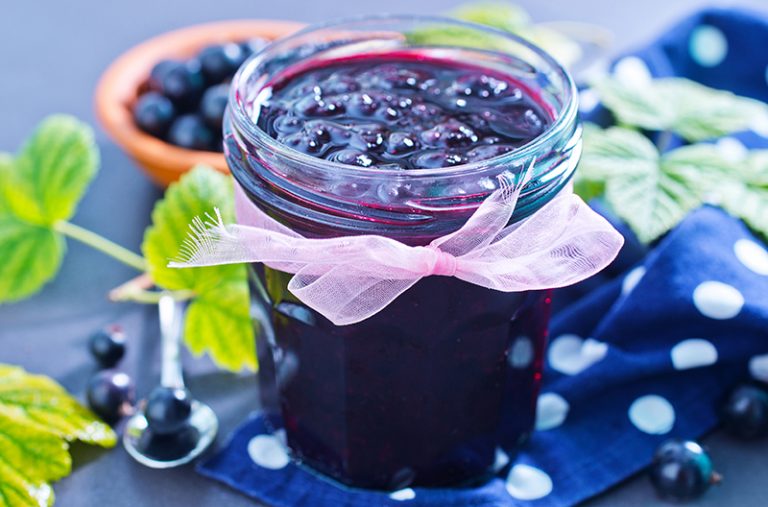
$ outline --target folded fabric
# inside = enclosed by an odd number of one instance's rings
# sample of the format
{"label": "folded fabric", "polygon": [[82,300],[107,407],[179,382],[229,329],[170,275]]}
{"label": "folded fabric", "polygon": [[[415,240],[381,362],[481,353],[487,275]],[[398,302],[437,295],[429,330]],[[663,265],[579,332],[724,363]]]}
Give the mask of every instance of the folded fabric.
{"label": "folded fabric", "polygon": [[[697,438],[717,425],[716,407],[726,388],[751,376],[768,381],[768,250],[741,222],[719,209],[707,206],[695,211],[648,253],[629,238],[622,256],[604,275],[558,295],[561,309],[553,316],[543,389],[538,403],[537,430],[513,463],[501,452],[498,457],[498,477],[475,489],[407,489],[395,492],[377,492],[347,489],[290,462],[281,442],[281,432],[270,434],[264,416],[257,414],[242,425],[221,452],[199,466],[198,470],[274,507],[463,506],[501,507],[505,506],[570,507],[611,487],[647,466],[656,447],[668,437]],[[768,47],[768,18],[744,11],[712,9],[697,14],[679,24],[646,49],[625,57],[616,64],[631,68],[639,62],[654,75],[678,75],[768,101],[768,53],[756,49]],[[747,146],[768,146],[766,125],[755,125],[753,130],[732,137]]]}

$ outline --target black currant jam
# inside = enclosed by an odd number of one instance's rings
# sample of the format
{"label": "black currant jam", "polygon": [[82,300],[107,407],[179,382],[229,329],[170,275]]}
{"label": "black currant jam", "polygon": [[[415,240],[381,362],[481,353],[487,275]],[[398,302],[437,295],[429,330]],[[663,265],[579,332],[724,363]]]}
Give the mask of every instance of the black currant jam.
{"label": "black currant jam", "polygon": [[[235,79],[225,126],[225,151],[232,173],[251,202],[301,235],[316,238],[363,234],[383,235],[411,245],[422,245],[456,230],[498,185],[497,175],[535,166],[512,220],[523,220],[565,187],[581,152],[573,83],[559,65],[538,50],[513,38],[472,28],[486,38],[499,38],[505,49],[518,45],[531,64],[504,54],[458,48],[390,47],[408,40],[415,18],[384,18],[317,31],[319,41],[341,37],[333,47],[284,64],[291,52],[302,53],[308,33],[271,45],[261,57],[246,63]],[[291,455],[297,462],[353,487],[393,490],[406,488],[474,485],[492,475],[499,451],[512,455],[533,429],[549,316],[549,292],[502,293],[444,276],[425,277],[375,316],[354,325],[337,326],[296,299],[285,287],[291,275],[257,264],[256,269],[269,297],[262,303],[268,316],[259,344],[261,399],[282,416]],[[369,35],[364,44],[344,37],[359,30]],[[409,28],[393,37],[399,23]],[[433,29],[437,21],[430,19],[423,26]]]}
{"label": "black currant jam", "polygon": [[322,67],[305,69],[299,74],[282,78],[271,86],[271,97],[262,104],[257,125],[282,144],[310,155],[343,164],[396,170],[441,168],[481,161],[507,153],[529,142],[543,132],[550,122],[550,117],[518,83],[486,70],[439,60],[419,60],[378,56],[346,59],[335,63],[325,62]]}

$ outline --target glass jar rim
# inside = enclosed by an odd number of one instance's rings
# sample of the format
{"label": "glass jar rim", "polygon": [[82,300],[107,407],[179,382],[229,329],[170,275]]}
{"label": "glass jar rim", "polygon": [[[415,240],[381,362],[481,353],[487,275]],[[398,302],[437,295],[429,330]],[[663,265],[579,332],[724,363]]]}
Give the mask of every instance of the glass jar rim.
{"label": "glass jar rim", "polygon": [[531,159],[539,149],[556,139],[575,122],[578,112],[578,98],[576,85],[568,71],[553,57],[541,48],[518,36],[496,28],[440,16],[402,15],[381,14],[357,16],[308,26],[293,34],[275,41],[248,59],[240,68],[234,77],[230,88],[229,105],[231,116],[243,134],[250,137],[250,141],[261,144],[284,157],[319,170],[328,170],[338,174],[358,178],[377,178],[383,176],[390,177],[401,174],[385,168],[364,168],[327,160],[300,152],[281,143],[259,127],[252,119],[238,99],[238,92],[246,86],[254,70],[271,57],[273,51],[279,50],[280,46],[305,37],[313,32],[365,22],[394,22],[439,23],[468,28],[503,38],[525,47],[548,64],[564,83],[562,108],[556,114],[553,122],[539,135],[524,145],[510,152],[484,160],[447,167],[406,170],[402,176],[409,178],[467,175],[486,171],[491,164],[508,163],[513,166],[516,161]]}

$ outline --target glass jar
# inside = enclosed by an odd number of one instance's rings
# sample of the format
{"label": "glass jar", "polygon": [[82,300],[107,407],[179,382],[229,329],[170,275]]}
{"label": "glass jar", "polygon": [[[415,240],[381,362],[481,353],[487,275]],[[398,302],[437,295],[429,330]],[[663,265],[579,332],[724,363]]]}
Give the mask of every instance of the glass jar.
{"label": "glass jar", "polygon": [[[308,238],[376,233],[412,245],[423,245],[460,227],[488,195],[498,187],[497,176],[505,171],[517,173],[532,167],[530,181],[523,187],[512,221],[524,220],[567,186],[580,156],[581,138],[574,84],[565,70],[542,50],[512,35],[484,27],[441,18],[407,17],[374,17],[309,28],[274,43],[245,63],[234,79],[225,126],[225,152],[232,173],[251,201],[272,217]],[[281,417],[293,459],[350,486],[393,490],[409,486],[457,486],[481,480],[491,474],[499,448],[511,455],[533,429],[549,316],[548,292],[505,293],[476,286],[451,277],[433,276],[424,278],[375,316],[356,324],[338,327],[294,298],[285,287],[291,276],[258,264],[255,269],[265,289],[256,295],[268,318],[259,345],[260,383],[265,406],[275,408]],[[348,166],[307,155],[280,144],[255,124],[266,85],[290,69],[351,56],[362,57],[392,53],[464,62],[510,76],[552,116],[548,129],[523,147],[493,159],[446,168],[397,171]]]}

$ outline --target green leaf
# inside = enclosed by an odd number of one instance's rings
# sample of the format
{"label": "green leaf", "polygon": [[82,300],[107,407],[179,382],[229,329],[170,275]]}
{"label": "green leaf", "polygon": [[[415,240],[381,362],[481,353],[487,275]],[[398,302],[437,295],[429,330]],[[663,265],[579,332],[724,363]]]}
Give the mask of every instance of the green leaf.
{"label": "green leaf", "polygon": [[575,179],[574,189],[577,194],[587,201],[604,194],[606,181],[612,177],[636,173],[641,175],[653,171],[657,167],[659,156],[658,151],[652,143],[638,132],[620,127],[615,127],[603,130],[593,125],[585,125],[583,151]]}
{"label": "green leaf", "polygon": [[740,176],[740,180],[732,179],[719,187],[721,206],[732,214],[741,218],[751,228],[760,234],[768,241],[768,150],[756,150],[751,152],[749,158],[742,164],[734,172]]}
{"label": "green leaf", "polygon": [[[451,14],[458,19],[492,27],[517,35],[539,46],[549,53],[566,66],[573,64],[581,57],[582,51],[579,44],[557,31],[545,26],[533,24],[529,15],[522,7],[506,2],[482,2],[468,4],[455,9]],[[474,32],[474,39],[477,39],[477,32]]]}
{"label": "green leaf", "polygon": [[205,167],[198,167],[189,172],[178,182],[170,186],[163,199],[156,204],[152,214],[153,225],[146,232],[142,248],[149,266],[149,273],[156,284],[167,289],[193,291],[197,297],[188,310],[185,340],[195,353],[209,352],[218,365],[234,370],[244,367],[253,368],[256,363],[254,348],[254,333],[249,314],[250,307],[246,268],[241,265],[227,265],[197,268],[176,269],[167,267],[170,260],[178,258],[180,248],[190,232],[189,226],[195,218],[213,213],[214,207],[219,209],[225,221],[235,221],[231,178]]}
{"label": "green leaf", "polygon": [[[256,369],[254,329],[255,321],[250,316],[250,297],[247,283],[237,278],[223,282],[220,286],[197,297],[187,310],[185,329],[185,341],[192,352],[198,355],[207,352],[218,366],[234,371],[244,368]],[[246,267],[241,265],[237,267],[245,273]]]}
{"label": "green leaf", "polygon": [[449,27],[442,27],[426,28],[407,33],[407,41],[412,45],[449,46],[504,51],[510,50],[511,46],[510,42],[494,35],[480,33],[476,30],[471,28],[458,26],[453,26]]}
{"label": "green leaf", "polygon": [[0,217],[10,212],[10,208],[5,197],[5,187],[8,183],[11,177],[10,175],[13,168],[13,158],[11,154],[0,152]]}
{"label": "green leaf", "polygon": [[699,196],[685,179],[664,172],[657,168],[644,173],[628,173],[624,176],[608,180],[606,187],[606,200],[619,217],[628,223],[641,241],[648,243],[658,238],[679,223],[687,213],[701,204]]}
{"label": "green leaf", "polygon": [[606,201],[616,214],[627,222],[642,242],[651,242],[672,228],[691,210],[701,203],[703,190],[692,184],[692,178],[686,168],[700,155],[692,150],[684,151],[677,150],[662,158],[654,145],[639,132],[621,127],[614,127],[604,130],[593,128],[585,129],[583,156],[577,173],[576,192],[585,193],[604,185]]}
{"label": "green leaf", "polygon": [[28,223],[43,226],[51,226],[60,220],[67,220],[72,217],[80,200],[97,170],[99,157],[91,128],[71,116],[57,115],[45,119],[22,148],[13,162],[13,169],[6,171],[7,180],[3,192],[6,205],[14,215]]}
{"label": "green leaf", "polygon": [[0,303],[20,300],[37,292],[58,273],[65,251],[65,243],[59,235],[47,228],[26,223],[7,212],[0,211],[0,280]]}
{"label": "green leaf", "polygon": [[459,7],[452,12],[453,16],[462,20],[489,26],[513,33],[525,28],[531,24],[531,20],[529,14],[520,6],[505,2],[480,2],[464,5]]}
{"label": "green leaf", "polygon": [[620,123],[651,130],[670,130],[693,142],[722,136],[737,131],[748,129],[759,115],[765,114],[766,105],[756,100],[738,96],[728,91],[716,90],[684,78],[669,78],[655,79],[648,83],[624,83],[614,78],[607,78],[594,85],[604,105],[613,112]]}
{"label": "green leaf", "polygon": [[0,406],[13,407],[22,410],[20,416],[29,423],[41,425],[61,438],[71,441],[76,440],[105,447],[113,447],[116,442],[116,436],[109,426],[100,421],[88,410],[81,405],[73,398],[56,382],[45,376],[28,374],[21,368],[0,364]]}
{"label": "green leaf", "polygon": [[97,420],[95,416],[81,406],[59,385],[47,377],[32,375],[17,367],[0,364],[0,507],[36,507],[53,504],[53,491],[48,483],[66,476],[71,471],[71,460],[68,450],[68,441],[79,440],[104,446],[115,446],[116,436],[109,426]]}
{"label": "green leaf", "polygon": [[231,180],[226,176],[206,167],[197,167],[169,187],[163,199],[157,202],[152,213],[152,225],[145,233],[142,249],[149,265],[149,274],[155,283],[169,290],[190,290],[200,293],[217,286],[220,280],[230,278],[241,270],[236,266],[229,265],[199,268],[177,269],[167,267],[169,261],[178,257],[180,247],[190,232],[189,226],[194,218],[213,213],[214,208],[219,208],[224,220],[230,222],[234,220],[233,196]]}

